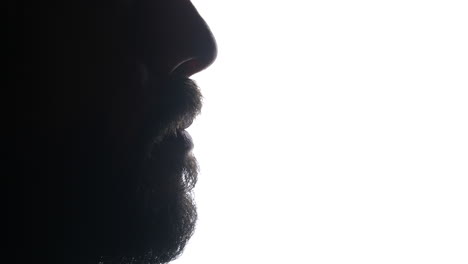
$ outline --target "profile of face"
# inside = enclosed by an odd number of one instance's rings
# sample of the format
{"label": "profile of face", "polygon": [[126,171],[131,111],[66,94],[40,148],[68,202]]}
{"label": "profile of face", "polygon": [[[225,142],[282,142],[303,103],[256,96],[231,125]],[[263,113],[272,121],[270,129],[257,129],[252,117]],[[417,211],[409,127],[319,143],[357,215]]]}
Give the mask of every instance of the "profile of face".
{"label": "profile of face", "polygon": [[191,152],[192,140],[185,130],[200,112],[202,103],[200,89],[188,77],[207,68],[215,59],[217,51],[215,41],[208,27],[189,0],[144,0],[86,1],[33,1],[23,6],[16,6],[15,20],[21,21],[17,29],[23,37],[17,41],[21,46],[12,67],[19,76],[15,85],[17,117],[16,136],[16,161],[29,191],[25,203],[31,213],[27,228],[31,234],[46,234],[47,238],[35,235],[32,244],[45,242],[48,248],[62,249],[64,258],[65,263],[166,263],[179,255],[195,229],[196,212],[191,193],[197,179],[197,163]]}

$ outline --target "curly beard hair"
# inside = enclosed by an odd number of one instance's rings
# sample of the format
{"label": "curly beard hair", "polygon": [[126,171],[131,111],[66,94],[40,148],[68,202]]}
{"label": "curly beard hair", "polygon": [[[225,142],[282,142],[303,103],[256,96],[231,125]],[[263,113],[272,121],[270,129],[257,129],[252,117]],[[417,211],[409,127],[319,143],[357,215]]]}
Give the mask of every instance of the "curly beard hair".
{"label": "curly beard hair", "polygon": [[[190,154],[180,160],[174,161],[164,160],[172,163],[171,168],[161,166],[158,158],[158,163],[150,164],[142,183],[138,187],[136,204],[141,209],[133,216],[135,221],[130,228],[122,229],[121,233],[115,230],[108,242],[116,241],[119,245],[115,244],[106,244],[118,252],[125,253],[112,256],[102,256],[99,263],[131,264],[154,264],[167,263],[180,255],[194,231],[197,218],[197,214],[192,191],[197,179],[198,168],[195,158]],[[164,171],[168,177],[161,181],[150,176],[154,173]]]}
{"label": "curly beard hair", "polygon": [[127,209],[120,208],[118,213],[109,221],[117,221],[121,227],[114,226],[104,233],[103,241],[110,254],[101,256],[99,263],[105,264],[109,263],[130,264],[149,263],[154,264],[167,263],[180,255],[194,231],[197,218],[196,208],[193,197],[193,189],[197,181],[198,169],[197,161],[191,152],[193,146],[190,137],[183,131],[201,111],[202,97],[196,84],[191,80],[184,78],[174,78],[167,83],[160,85],[165,89],[154,89],[158,93],[154,95],[158,102],[147,114],[147,122],[143,126],[141,139],[145,147],[142,161],[129,184],[134,191],[133,196],[127,188],[127,201],[122,201],[121,205],[126,203]]}

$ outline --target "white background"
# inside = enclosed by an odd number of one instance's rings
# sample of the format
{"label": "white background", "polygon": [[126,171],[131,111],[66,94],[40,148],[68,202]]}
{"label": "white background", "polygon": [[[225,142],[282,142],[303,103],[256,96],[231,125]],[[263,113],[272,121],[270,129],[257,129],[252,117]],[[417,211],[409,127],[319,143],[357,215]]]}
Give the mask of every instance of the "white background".
{"label": "white background", "polygon": [[337,263],[382,264],[414,264],[418,263],[468,264],[468,1],[436,0],[417,1],[285,0],[193,0],[194,4],[211,27],[219,46],[218,60],[208,70],[194,76],[206,99],[203,111],[190,130],[195,142],[195,152],[201,167],[199,183],[195,191],[199,212],[198,228],[183,254],[174,264],[258,264],[262,263],[321,264]]}

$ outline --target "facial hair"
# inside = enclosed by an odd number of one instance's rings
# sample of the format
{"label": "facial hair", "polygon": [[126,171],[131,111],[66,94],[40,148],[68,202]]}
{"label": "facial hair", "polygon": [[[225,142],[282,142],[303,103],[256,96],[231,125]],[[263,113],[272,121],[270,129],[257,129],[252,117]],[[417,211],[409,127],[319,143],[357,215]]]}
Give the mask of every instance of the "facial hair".
{"label": "facial hair", "polygon": [[141,128],[140,143],[141,148],[134,148],[132,158],[135,162],[120,173],[119,190],[114,190],[104,204],[105,209],[98,225],[99,229],[97,253],[101,253],[97,262],[102,264],[111,263],[128,264],[148,263],[155,264],[166,263],[174,259],[182,253],[186,244],[194,232],[197,216],[193,195],[193,189],[197,181],[198,169],[197,161],[191,152],[193,146],[190,138],[183,129],[189,125],[200,112],[202,103],[202,97],[196,84],[188,78],[174,78],[156,85],[165,88],[153,89],[156,102],[153,108],[149,108]]}

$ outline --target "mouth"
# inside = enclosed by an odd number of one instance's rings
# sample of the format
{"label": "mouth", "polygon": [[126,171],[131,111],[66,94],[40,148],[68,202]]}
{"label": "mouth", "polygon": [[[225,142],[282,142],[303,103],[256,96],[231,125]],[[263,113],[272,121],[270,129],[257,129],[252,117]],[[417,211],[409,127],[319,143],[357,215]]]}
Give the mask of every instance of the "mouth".
{"label": "mouth", "polygon": [[167,163],[180,162],[186,158],[191,152],[194,146],[193,143],[192,138],[188,132],[184,130],[179,130],[174,133],[171,133],[163,137],[157,142],[153,143],[149,150],[147,154],[149,159],[154,160],[159,160],[160,163]]}
{"label": "mouth", "polygon": [[[194,120],[201,110],[202,104],[202,96],[198,87],[194,81],[186,77],[174,75],[167,79],[159,80],[150,76],[150,80],[156,80],[154,84],[156,86],[151,90],[155,93],[148,97],[147,111],[144,115],[145,119],[141,128],[143,143],[146,149],[145,153],[152,152],[152,148],[165,148],[169,144],[174,144],[174,148],[182,148],[187,151],[192,150],[193,146],[192,139],[186,129],[191,126]],[[148,84],[151,89],[152,82]]]}
{"label": "mouth", "polygon": [[193,147],[192,138],[190,134],[185,130],[190,127],[193,122],[193,119],[188,119],[179,123],[179,125],[174,128],[168,127],[162,131],[158,131],[160,132],[154,134],[158,135],[152,138],[152,145],[157,146],[162,144],[166,141],[179,141],[179,145],[183,145],[185,149],[191,150]]}
{"label": "mouth", "polygon": [[176,137],[179,142],[180,145],[188,152],[189,152],[193,149],[194,145],[193,144],[193,140],[191,136],[186,130],[183,130],[176,133]]}

